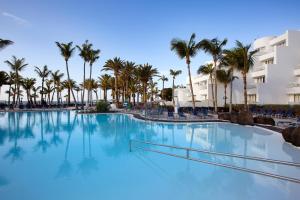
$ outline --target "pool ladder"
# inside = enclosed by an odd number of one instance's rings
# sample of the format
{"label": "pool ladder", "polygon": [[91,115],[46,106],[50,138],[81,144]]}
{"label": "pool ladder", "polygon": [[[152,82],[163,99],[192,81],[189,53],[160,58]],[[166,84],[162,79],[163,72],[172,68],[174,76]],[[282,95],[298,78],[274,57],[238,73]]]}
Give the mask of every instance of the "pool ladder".
{"label": "pool ladder", "polygon": [[[166,155],[185,159],[203,163],[232,169],[246,172],[261,175],[279,179],[296,183],[300,184],[300,179],[284,176],[266,172],[261,171],[232,165],[219,163],[205,160],[197,159],[190,156],[190,152],[194,152],[212,155],[231,157],[235,158],[239,158],[249,160],[259,161],[263,162],[283,165],[296,167],[300,167],[300,163],[297,163],[286,161],[277,160],[264,158],[259,157],[245,156],[237,154],[234,154],[218,152],[197,149],[170,145],[160,144],[145,141],[135,140],[129,140],[129,151],[132,152],[133,148],[146,151],[153,152]],[[185,156],[165,152],[153,149],[135,146],[131,145],[134,143],[139,144],[144,144],[161,147],[165,147],[175,149],[185,150],[186,152]]]}

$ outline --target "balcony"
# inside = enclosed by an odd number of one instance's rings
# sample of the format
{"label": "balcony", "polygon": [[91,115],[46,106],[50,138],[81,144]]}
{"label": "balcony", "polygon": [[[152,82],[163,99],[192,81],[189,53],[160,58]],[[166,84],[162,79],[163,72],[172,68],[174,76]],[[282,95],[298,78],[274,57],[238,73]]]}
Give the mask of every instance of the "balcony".
{"label": "balcony", "polygon": [[290,94],[300,94],[300,83],[290,83],[287,87],[287,93]]}
{"label": "balcony", "polygon": [[300,65],[297,65],[294,70],[294,75],[296,76],[300,76]]}
{"label": "balcony", "polygon": [[252,78],[264,76],[266,73],[266,66],[264,65],[259,66],[254,68],[253,69],[251,74]]}
{"label": "balcony", "polygon": [[251,95],[252,94],[256,94],[257,92],[257,85],[253,84],[248,84],[247,87],[247,93]]}
{"label": "balcony", "polygon": [[259,61],[263,61],[268,60],[274,58],[274,54],[275,56],[274,52],[269,52],[271,53],[262,54],[264,55],[259,56]]}

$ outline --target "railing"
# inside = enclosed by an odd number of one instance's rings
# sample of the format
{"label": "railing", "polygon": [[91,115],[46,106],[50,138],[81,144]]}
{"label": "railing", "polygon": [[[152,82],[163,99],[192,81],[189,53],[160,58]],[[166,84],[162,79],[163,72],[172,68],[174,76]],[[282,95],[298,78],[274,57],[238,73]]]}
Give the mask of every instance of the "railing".
{"label": "railing", "polygon": [[300,184],[300,179],[284,176],[279,175],[261,171],[257,170],[250,169],[242,167],[234,166],[234,165],[218,163],[210,161],[193,158],[190,156],[190,152],[195,152],[213,155],[231,157],[244,159],[248,160],[259,161],[269,163],[285,165],[287,166],[300,167],[300,163],[296,163],[292,162],[279,160],[263,158],[259,157],[245,156],[237,154],[224,153],[204,150],[175,146],[160,144],[158,144],[150,142],[134,140],[130,140],[129,143],[129,150],[131,153],[132,149],[132,143],[136,143],[145,144],[162,147],[184,150],[186,151],[186,155],[184,156],[179,155],[160,151],[147,148],[139,147],[135,146],[134,148],[146,151],[153,152],[157,153],[171,156],[185,159],[203,163],[218,166],[232,169],[246,172],[261,175],[279,179],[287,181],[289,181]]}
{"label": "railing", "polygon": [[254,72],[261,71],[265,69],[265,65],[259,65],[261,66],[254,67],[252,71]]}
{"label": "railing", "polygon": [[289,83],[287,87],[289,88],[300,87],[300,83]]}

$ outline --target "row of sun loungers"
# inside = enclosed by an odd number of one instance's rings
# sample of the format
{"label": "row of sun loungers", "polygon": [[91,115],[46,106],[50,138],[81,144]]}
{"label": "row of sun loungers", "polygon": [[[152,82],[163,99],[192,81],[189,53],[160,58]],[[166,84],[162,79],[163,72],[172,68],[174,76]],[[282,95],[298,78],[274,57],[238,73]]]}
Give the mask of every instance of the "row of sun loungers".
{"label": "row of sun loungers", "polygon": [[292,110],[277,110],[267,109],[263,109],[251,108],[250,111],[254,114],[258,116],[274,117],[279,118],[295,118],[295,115]]}

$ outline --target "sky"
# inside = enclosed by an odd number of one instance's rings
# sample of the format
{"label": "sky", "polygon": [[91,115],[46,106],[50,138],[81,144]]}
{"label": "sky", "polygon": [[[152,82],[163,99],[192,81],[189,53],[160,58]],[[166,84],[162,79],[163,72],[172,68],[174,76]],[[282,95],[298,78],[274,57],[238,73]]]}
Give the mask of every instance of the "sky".
{"label": "sky", "polygon": [[[251,43],[257,38],[270,35],[278,35],[283,33],[287,30],[300,30],[300,0],[285,0],[269,1],[257,0],[245,1],[229,0],[225,1],[217,0],[212,1],[188,0],[118,0],[87,0],[83,1],[75,0],[0,0],[0,38],[13,40],[14,44],[0,51],[0,70],[9,71],[8,67],[3,61],[11,59],[12,55],[25,59],[29,66],[22,72],[23,76],[35,77],[34,66],[40,67],[46,65],[52,70],[58,70],[65,72],[64,60],[60,55],[54,41],[65,42],[72,42],[76,45],[80,45],[87,39],[93,43],[94,47],[101,50],[100,59],[94,64],[93,71],[94,79],[105,72],[100,71],[106,60],[117,56],[125,60],[133,61],[138,64],[149,63],[158,69],[160,73],[169,76],[169,80],[166,84],[167,87],[171,86],[171,78],[168,73],[170,69],[180,69],[184,72],[176,80],[176,84],[185,84],[187,77],[186,65],[184,61],[179,59],[170,49],[170,42],[174,37],[188,40],[192,33],[196,33],[196,40],[217,38],[221,39],[228,38],[227,48],[233,48],[235,40],[239,40],[246,44]],[[83,62],[76,52],[69,62],[71,79],[82,82]],[[192,59],[191,69],[194,76],[199,66],[210,60],[210,56],[200,51],[198,55]],[[159,82],[159,88],[163,84]]]}

